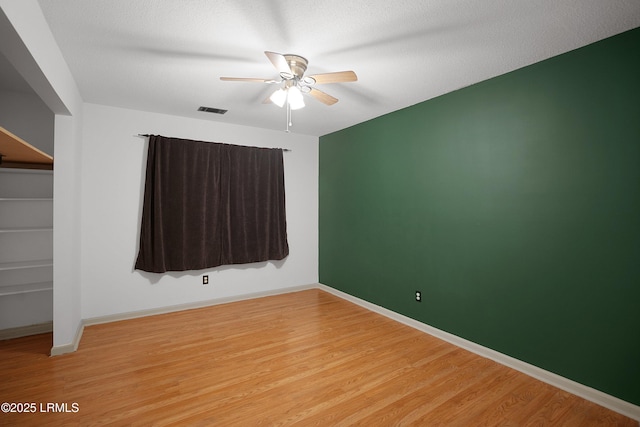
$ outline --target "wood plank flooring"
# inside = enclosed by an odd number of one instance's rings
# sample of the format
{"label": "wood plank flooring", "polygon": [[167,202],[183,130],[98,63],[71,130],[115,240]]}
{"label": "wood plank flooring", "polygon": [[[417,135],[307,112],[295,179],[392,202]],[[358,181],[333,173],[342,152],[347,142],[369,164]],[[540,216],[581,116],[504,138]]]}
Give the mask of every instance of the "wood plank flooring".
{"label": "wood plank flooring", "polygon": [[[325,426],[361,425],[366,426],[496,426],[639,426],[637,422],[517,372],[319,290],[311,290],[205,308],[86,327],[78,352],[50,358],[51,334],[46,334],[0,342],[0,401],[37,404],[37,413],[0,413],[0,425],[129,425],[278,426],[282,425]],[[40,412],[48,403],[67,404],[67,412]]]}

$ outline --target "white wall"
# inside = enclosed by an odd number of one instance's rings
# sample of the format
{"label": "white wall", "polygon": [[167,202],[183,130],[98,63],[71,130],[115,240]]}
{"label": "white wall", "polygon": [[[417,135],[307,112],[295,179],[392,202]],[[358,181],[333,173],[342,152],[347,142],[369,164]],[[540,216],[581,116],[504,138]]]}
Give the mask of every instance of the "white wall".
{"label": "white wall", "polygon": [[81,137],[82,111],[74,111],[74,116],[56,115],[55,120],[54,142],[55,146],[54,167],[54,305],[54,336],[52,354],[59,354],[75,350],[81,326],[81,238],[81,201],[80,196],[81,184]]}
{"label": "white wall", "polygon": [[[318,277],[318,138],[275,131],[124,109],[85,103],[83,116],[82,177],[82,265],[81,272],[82,294],[82,315],[84,319],[206,301],[317,283]],[[137,254],[146,162],[147,139],[135,136],[139,133],[243,145],[289,148],[293,151],[284,153],[288,236],[291,255],[284,261],[220,267],[212,269],[179,273],[155,274],[133,270]],[[207,272],[211,284],[202,286],[201,274]]]}
{"label": "white wall", "polygon": [[81,148],[82,100],[74,80],[44,17],[37,0],[0,0],[0,50],[18,72],[55,115],[54,122],[54,275],[53,293],[54,330],[52,355],[73,350],[81,326],[80,287],[81,258],[80,237],[80,158]]}
{"label": "white wall", "polygon": [[[83,105],[79,92],[36,0],[0,0],[0,50],[54,114],[54,316],[54,354],[72,351],[78,335],[81,319],[263,292],[318,282],[318,205],[318,138],[222,124],[204,120],[194,120],[92,105]],[[133,271],[137,247],[146,141],[135,136],[139,132],[240,144],[290,148],[294,151],[285,154],[285,165],[290,255],[285,262],[218,268],[209,271],[211,284],[205,287],[195,273],[158,275]],[[83,112],[89,116],[85,124]]]}
{"label": "white wall", "polygon": [[0,297],[0,330],[43,324],[52,321],[53,317],[52,290],[38,292],[24,293],[5,296]]}
{"label": "white wall", "polygon": [[11,132],[37,148],[51,155],[54,155],[54,115],[52,112],[36,94],[2,90],[0,93],[0,125]]}

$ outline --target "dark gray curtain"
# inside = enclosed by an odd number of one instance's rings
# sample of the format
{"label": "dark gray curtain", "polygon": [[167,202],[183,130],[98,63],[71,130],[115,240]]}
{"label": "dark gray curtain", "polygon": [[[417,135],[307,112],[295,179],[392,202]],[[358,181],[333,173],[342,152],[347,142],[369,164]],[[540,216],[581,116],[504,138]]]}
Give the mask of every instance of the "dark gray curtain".
{"label": "dark gray curtain", "polygon": [[140,236],[140,245],[135,269],[153,272],[195,270],[224,265],[284,259],[289,253],[286,228],[283,154],[282,149],[250,147],[165,137],[152,135],[149,139],[147,166]]}

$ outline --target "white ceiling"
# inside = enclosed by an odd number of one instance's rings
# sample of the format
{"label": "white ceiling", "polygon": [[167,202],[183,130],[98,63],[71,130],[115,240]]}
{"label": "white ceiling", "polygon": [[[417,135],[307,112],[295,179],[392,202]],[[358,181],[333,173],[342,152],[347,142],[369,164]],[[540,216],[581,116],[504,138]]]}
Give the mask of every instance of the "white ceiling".
{"label": "white ceiling", "polygon": [[[309,60],[308,74],[354,70],[359,78],[358,82],[323,85],[318,88],[338,98],[338,104],[327,106],[310,97],[305,99],[307,107],[293,112],[292,132],[321,136],[539,61],[640,26],[640,0],[315,0],[39,0],[45,17],[76,80],[84,100],[88,102],[278,130],[285,129],[286,112],[272,104],[261,104],[275,87],[260,83],[221,82],[219,76],[277,78],[277,72],[264,54],[265,50],[302,55]],[[196,111],[200,105],[230,110],[226,115],[213,115]],[[140,129],[151,134],[154,129]]]}

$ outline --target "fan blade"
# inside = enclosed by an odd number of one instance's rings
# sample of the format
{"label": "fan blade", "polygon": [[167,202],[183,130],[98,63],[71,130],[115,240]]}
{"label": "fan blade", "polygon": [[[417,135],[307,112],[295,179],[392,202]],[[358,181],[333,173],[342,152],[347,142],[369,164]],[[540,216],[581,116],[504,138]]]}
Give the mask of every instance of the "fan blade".
{"label": "fan blade", "polygon": [[338,100],[338,99],[326,93],[314,88],[311,88],[309,94],[321,102],[327,105],[332,105],[339,101]]}
{"label": "fan blade", "polygon": [[271,83],[277,83],[279,82],[272,79],[250,78],[228,77],[220,77],[220,80],[225,81],[235,81],[250,82]]}
{"label": "fan blade", "polygon": [[275,52],[265,51],[265,54],[274,66],[278,71],[280,73],[285,73],[288,75],[294,75],[284,55]]}
{"label": "fan blade", "polygon": [[315,84],[340,83],[357,81],[357,77],[354,71],[344,71],[338,72],[319,74],[308,76],[304,78],[311,77],[315,82]]}

